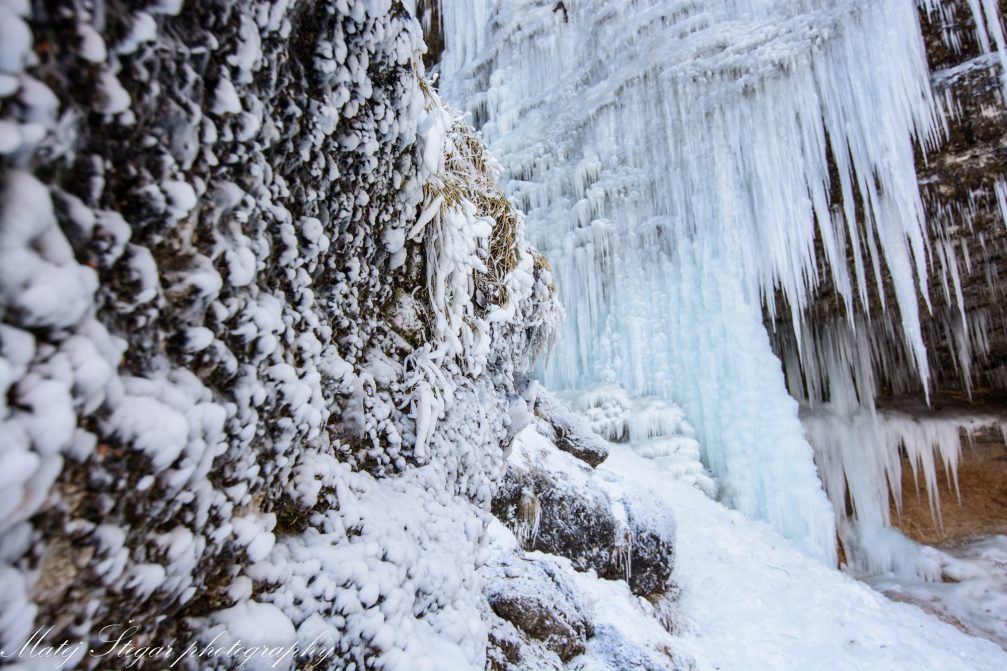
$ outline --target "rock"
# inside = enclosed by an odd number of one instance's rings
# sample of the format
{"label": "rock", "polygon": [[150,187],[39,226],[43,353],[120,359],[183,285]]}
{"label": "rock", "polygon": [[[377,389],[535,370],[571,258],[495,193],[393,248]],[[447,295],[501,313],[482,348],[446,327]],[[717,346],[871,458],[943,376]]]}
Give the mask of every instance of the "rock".
{"label": "rock", "polygon": [[623,493],[606,491],[607,483],[577,459],[563,452],[532,426],[518,435],[501,485],[493,501],[492,512],[513,530],[523,548],[567,557],[577,571],[594,570],[599,577],[612,580],[624,579],[636,595],[660,594],[670,588],[674,554],[674,522],[669,511],[652,510],[641,501]]}
{"label": "rock", "polygon": [[589,430],[585,422],[549,393],[539,392],[534,411],[551,426],[555,434],[553,441],[555,446],[594,467],[602,463],[608,456],[607,442]]}
{"label": "rock", "polygon": [[675,604],[677,589],[670,589],[658,598],[644,599],[635,596],[623,580],[604,580],[589,572],[578,572],[568,558],[521,550],[516,538],[497,520],[490,524],[487,562],[478,570],[489,611],[482,618],[488,628],[487,670],[492,671],[556,671],[563,669],[582,671],[607,671],[617,669],[640,669],[650,671],[682,671],[696,668],[694,662],[688,655],[678,652],[674,637],[690,630],[689,622],[682,619]]}
{"label": "rock", "polygon": [[499,564],[486,576],[486,595],[494,613],[534,640],[542,642],[545,648],[565,662],[585,651],[587,639],[594,635],[594,629],[589,618],[588,609],[554,560],[543,556],[536,557],[512,555]]}
{"label": "rock", "polygon": [[549,650],[540,642],[536,641],[517,628],[510,622],[491,613],[485,619],[489,625],[489,643],[487,651],[487,671],[560,671],[563,667],[563,662],[555,653]]}
{"label": "rock", "polygon": [[[1004,391],[1007,356],[1007,314],[1000,307],[1007,292],[1007,255],[1003,252],[1007,234],[1000,203],[1007,166],[1007,147],[1002,140],[1007,130],[1007,109],[1004,105],[999,59],[984,53],[978,41],[972,10],[966,0],[949,0],[931,14],[920,4],[920,22],[936,98],[947,100],[946,129],[936,146],[919,149],[916,164],[932,254],[927,280],[932,310],[922,310],[921,329],[929,358],[931,398],[995,400]],[[842,300],[838,300],[830,278],[823,276],[809,307],[806,332],[822,331],[848,319]],[[876,351],[899,350],[902,340],[898,316],[888,315],[871,279],[867,315],[872,325],[872,346]],[[882,403],[886,396],[927,402],[920,384],[899,384],[897,378],[913,366],[911,357],[903,357],[898,365],[873,366]],[[775,322],[769,326],[774,346],[780,356],[796,342],[788,307],[778,298]],[[889,306],[893,303],[894,290],[887,277],[880,288]],[[968,345],[961,338],[963,320],[972,339],[981,341],[981,345]],[[972,350],[970,366],[961,366],[961,348]],[[964,305],[959,307],[956,295],[959,289]],[[951,273],[944,270],[951,263],[957,266]],[[954,285],[950,291],[941,288]]]}

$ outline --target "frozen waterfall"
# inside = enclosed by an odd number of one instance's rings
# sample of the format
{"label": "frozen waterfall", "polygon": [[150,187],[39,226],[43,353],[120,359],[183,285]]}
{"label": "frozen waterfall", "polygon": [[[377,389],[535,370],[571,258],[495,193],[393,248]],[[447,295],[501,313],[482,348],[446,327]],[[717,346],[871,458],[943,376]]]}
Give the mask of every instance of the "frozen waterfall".
{"label": "frozen waterfall", "polygon": [[[668,397],[686,410],[726,502],[772,526],[824,561],[835,561],[835,513],[822,486],[851,479],[850,493],[887,502],[886,469],[855,468],[838,458],[816,462],[764,322],[782,305],[797,337],[788,351],[790,383],[810,401],[826,385],[856,409],[873,410],[873,372],[852,343],[869,335],[859,316],[889,282],[895,301],[884,307],[896,324],[899,358],[924,390],[931,375],[919,317],[929,309],[928,270],[934,261],[916,175],[914,147],[936,147],[945,131],[945,101],[933,95],[915,0],[440,0],[440,16],[445,44],[439,83],[446,99],[470,112],[502,166],[506,192],[527,215],[527,231],[551,261],[568,315],[562,339],[543,380],[557,390],[614,382],[634,393]],[[829,338],[809,333],[804,316],[817,286],[834,286],[844,317]],[[1004,44],[995,1],[971,0],[990,52]],[[927,11],[942,12],[940,0],[924,0]]]}

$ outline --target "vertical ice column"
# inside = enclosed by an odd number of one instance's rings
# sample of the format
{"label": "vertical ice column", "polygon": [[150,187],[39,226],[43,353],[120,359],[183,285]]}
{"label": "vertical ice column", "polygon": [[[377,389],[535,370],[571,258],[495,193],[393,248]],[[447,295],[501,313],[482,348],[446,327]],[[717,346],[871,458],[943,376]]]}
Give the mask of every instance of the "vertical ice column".
{"label": "vertical ice column", "polygon": [[779,363],[771,348],[759,303],[747,300],[741,278],[733,264],[716,250],[690,244],[683,248],[672,269],[667,308],[679,317],[668,321],[671,367],[676,373],[661,392],[676,398],[696,428],[709,467],[719,478],[722,500],[747,514],[767,522],[801,546],[806,553],[830,563],[835,561],[835,532],[832,509],[823,492],[808,443],[804,439],[796,401],[787,393]]}

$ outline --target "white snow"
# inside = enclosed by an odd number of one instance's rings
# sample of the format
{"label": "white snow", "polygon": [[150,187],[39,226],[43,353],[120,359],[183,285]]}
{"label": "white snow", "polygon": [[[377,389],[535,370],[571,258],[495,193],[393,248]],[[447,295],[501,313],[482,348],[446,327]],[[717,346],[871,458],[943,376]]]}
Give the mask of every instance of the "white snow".
{"label": "white snow", "polygon": [[0,5],[0,72],[17,73],[21,71],[31,47],[32,43],[32,34],[26,23],[6,6]]}
{"label": "white snow", "polygon": [[[901,601],[912,601],[926,609],[889,599],[848,574],[808,557],[802,548],[771,527],[715,502],[671,464],[641,456],[639,448],[651,439],[611,445],[609,458],[593,471],[557,449],[531,426],[519,433],[510,461],[521,469],[531,460],[577,490],[600,484],[614,500],[631,500],[635,517],[649,510],[648,527],[658,529],[662,520],[675,520],[676,533],[674,582],[678,588],[668,597],[652,602],[632,596],[624,582],[600,580],[591,572],[574,574],[577,590],[587,598],[596,632],[585,654],[571,661],[567,668],[589,670],[628,669],[625,646],[630,642],[640,651],[673,651],[678,659],[692,658],[699,671],[803,670],[814,669],[852,671],[931,671],[1001,669],[1007,662],[1007,652],[985,638],[999,640],[1006,634],[1007,588],[1003,571],[1007,538],[999,537],[956,549],[932,550],[930,555],[948,583],[923,582],[913,571],[870,578],[869,582]],[[507,530],[490,525],[490,553],[514,552],[518,541]],[[650,413],[649,402],[633,399],[610,386],[584,391],[580,399],[620,398]],[[564,560],[530,552],[526,560]],[[667,668],[668,658],[645,665],[641,668]],[[958,627],[938,618],[958,619]],[[963,628],[984,638],[967,635]]]}
{"label": "white snow", "polygon": [[17,124],[6,121],[0,121],[0,154],[10,154],[16,151],[21,145],[21,133]]}
{"label": "white snow", "polygon": [[198,201],[195,191],[191,185],[183,181],[173,180],[167,180],[160,185],[168,200],[170,206],[180,214],[187,214],[196,207]]}
{"label": "white snow", "polygon": [[146,454],[150,458],[155,472],[161,471],[172,463],[182,452],[188,442],[189,428],[185,416],[154,398],[144,396],[124,397],[109,420],[109,425],[120,439]]}
{"label": "white snow", "polygon": [[0,73],[0,99],[11,95],[17,91],[20,85],[18,78],[12,75]]}
{"label": "white snow", "polygon": [[[337,1],[343,21],[369,22],[350,51],[340,31],[318,46],[311,63],[312,94],[296,101],[304,126],[292,136],[251,73],[291,35],[294,2],[260,2],[220,53],[228,63],[178,135],[192,146],[181,159],[222,168],[200,178],[162,154],[164,171],[136,191],[181,232],[178,269],[150,251],[154,234],[114,211],[70,214],[70,230],[85,235],[97,270],[120,272],[130,290],[96,300],[98,272],[81,263],[55,216],[63,197],[22,171],[5,173],[0,221],[0,475],[0,598],[2,645],[22,642],[34,627],[34,572],[12,568],[46,551],[28,520],[51,496],[64,462],[139,456],[127,490],[164,515],[150,532],[78,520],[72,530],[96,549],[94,569],[110,590],[177,606],[196,598],[202,569],[216,550],[234,570],[222,592],[235,603],[194,622],[206,637],[260,646],[343,645],[366,666],[396,671],[484,668],[487,634],[477,566],[488,558],[487,509],[504,459],[501,447],[528,417],[514,379],[550,344],[559,315],[549,275],[524,239],[524,220],[515,214],[512,268],[488,254],[496,224],[477,210],[479,197],[497,196],[492,158],[477,166],[473,139],[438,99],[407,74],[393,100],[368,74],[379,57],[409,74],[417,43],[411,28],[374,21],[393,7],[389,0]],[[568,1],[570,25],[543,3],[516,3],[514,62],[484,70],[491,93],[476,100],[489,139],[501,145],[512,192],[550,246],[576,309],[555,380],[607,384],[582,401],[599,429],[634,441],[588,478],[606,492],[620,521],[639,514],[670,535],[677,510],[682,607],[695,626],[680,642],[710,669],[817,668],[875,668],[897,652],[896,668],[1001,668],[1004,653],[878,595],[797,551],[831,559],[833,519],[761,322],[760,293],[779,281],[798,303],[810,282],[809,229],[783,236],[790,222],[820,210],[804,197],[822,197],[821,132],[841,129],[858,172],[906,162],[905,134],[928,127],[926,92],[918,88],[918,44],[882,28],[907,18],[905,3],[887,0],[860,12],[811,0],[791,4],[738,0],[621,3]],[[679,643],[656,625],[659,608],[634,598],[622,582],[601,583],[586,573],[576,577],[603,627],[575,669],[606,669],[609,641],[626,639],[651,650]],[[913,235],[920,222],[911,190],[880,169],[883,192],[865,202],[884,245],[868,259],[897,269],[901,305],[921,278]],[[60,98],[21,70],[31,56],[10,0],[2,0],[1,64],[17,73],[19,153],[55,136]],[[133,119],[127,90],[156,54],[117,79],[128,58],[182,7],[180,0],[156,0],[135,14],[98,69],[98,110]],[[141,375],[123,364],[127,345],[95,320],[107,310],[142,329],[164,314],[178,326]],[[370,188],[334,195],[324,189],[348,172],[383,195],[399,193],[391,221],[364,222],[331,208],[286,209],[294,199],[366,209]],[[489,6],[479,1],[447,3],[446,26],[478,55],[488,46]],[[388,289],[386,271],[423,265],[418,284],[388,306],[387,324],[363,295]],[[304,142],[280,162],[249,162],[280,137]],[[873,97],[897,113],[890,129],[858,114]],[[725,499],[776,527],[753,523],[702,496],[719,485]],[[892,71],[877,73],[854,55],[867,46],[882,48]],[[772,177],[757,165],[766,156],[801,157]],[[301,160],[312,180],[294,184],[285,161]],[[261,654],[245,668],[298,668]],[[583,104],[554,106],[577,80]],[[385,146],[402,147],[404,170],[390,166]],[[832,91],[853,71],[860,79],[854,91]],[[96,59],[101,49],[85,38],[81,56]],[[356,152],[337,166],[325,150]],[[656,272],[672,256],[681,263],[673,273]],[[837,238],[849,222],[823,224]],[[720,21],[740,7],[746,21]],[[864,283],[845,284],[852,301]],[[806,623],[806,638],[786,638]],[[652,27],[671,25],[675,40]],[[106,406],[90,425],[80,419]],[[702,124],[682,104],[703,112]],[[559,231],[542,228],[555,215]]]}
{"label": "white snow", "polygon": [[220,628],[212,628],[203,635],[209,641],[213,641],[222,628],[224,636],[213,643],[224,650],[236,644],[246,648],[247,652],[235,656],[237,662],[251,671],[264,671],[268,669],[290,669],[292,661],[291,656],[275,652],[288,650],[296,643],[297,638],[293,624],[275,605],[250,600],[242,602],[231,608],[216,612],[212,619]]}
{"label": "white snow", "polygon": [[257,266],[256,258],[253,252],[247,247],[238,247],[240,248],[226,251],[226,258],[229,270],[228,280],[231,285],[236,286],[245,286],[249,284],[254,280]]}
{"label": "white snow", "polygon": [[1007,536],[999,535],[980,539],[949,547],[930,550],[942,580],[924,580],[909,572],[891,572],[862,578],[869,584],[894,600],[907,601],[954,623],[975,635],[990,639],[1007,650],[1007,540]]}
{"label": "white snow", "polygon": [[94,98],[94,104],[97,111],[106,114],[117,114],[127,111],[132,103],[129,95],[115,75],[105,70],[99,77],[98,86],[98,94]]}
{"label": "white snow", "polygon": [[[120,599],[134,599],[136,617],[170,637],[177,622],[158,620],[161,611],[200,601],[211,572],[230,601],[190,625],[253,645],[309,644],[318,635],[346,661],[392,670],[482,669],[487,641],[476,574],[489,505],[520,377],[551,340],[559,311],[550,275],[514,223],[507,269],[486,267],[494,223],[475,203],[498,194],[492,160],[475,155],[479,143],[418,77],[419,30],[387,0],[337,2],[305,74],[282,66],[292,40],[312,39],[316,25],[301,26],[301,4],[257,0],[192,43],[172,15],[195,8],[176,0],[140,2],[143,12],[95,2],[63,7],[72,55],[96,80],[90,108],[78,108],[61,77],[35,78],[26,21],[27,3],[2,0],[2,89],[5,156],[0,213],[0,513],[0,622],[4,647],[22,643],[36,625],[34,599],[54,605],[37,587],[50,549],[67,540],[93,550],[88,599],[67,601],[67,612],[85,613],[73,635],[89,636]],[[48,502],[58,518],[70,510],[55,483],[66,463],[94,470],[85,495],[103,511],[101,525],[82,518],[46,529],[33,516]],[[120,145],[125,125],[143,169],[113,198],[119,166],[99,148]],[[396,297],[396,324],[416,330],[395,335],[383,301]],[[88,178],[70,181],[57,165],[81,165]],[[170,60],[178,86],[160,80]],[[97,141],[89,154],[78,153],[81,137]],[[476,285],[499,296],[477,300]],[[429,208],[422,226],[415,226],[419,208]],[[410,274],[424,256],[426,274]]]}
{"label": "white snow", "polygon": [[225,77],[221,77],[214,92],[214,103],[212,108],[212,112],[219,115],[228,114],[236,114],[242,111],[241,102],[233,83]]}
{"label": "white snow", "polygon": [[142,43],[154,41],[157,36],[157,22],[150,13],[141,11],[133,14],[132,21],[128,32],[119,43],[115,45],[114,51],[122,56],[134,53]]}
{"label": "white snow", "polygon": [[188,352],[198,352],[206,349],[212,344],[215,338],[214,334],[210,329],[203,327],[195,327],[187,330],[186,335],[186,342],[185,346]]}
{"label": "white snow", "polygon": [[30,325],[53,324],[66,326],[79,320],[88,308],[91,296],[97,287],[97,278],[93,270],[76,265],[69,244],[57,227],[48,190],[32,176],[18,172],[7,172],[3,189],[3,200],[0,206],[0,295],[9,308],[21,312],[21,323]]}
{"label": "white snow", "polygon": [[86,23],[80,23],[78,28],[81,44],[79,53],[82,58],[92,63],[102,63],[107,59],[108,55],[105,43],[103,39],[97,31],[90,25]]}
{"label": "white snow", "polygon": [[593,431],[610,441],[629,443],[637,454],[660,463],[663,469],[678,480],[687,482],[701,489],[713,498],[717,495],[718,486],[701,461],[701,447],[695,436],[695,430],[685,417],[684,411],[675,405],[657,397],[634,398],[618,385],[605,384],[561,395],[587,419]]}
{"label": "white snow", "polygon": [[1007,652],[992,643],[966,634],[911,605],[895,603],[853,578],[808,558],[800,548],[763,523],[752,520],[711,500],[694,488],[668,480],[666,473],[624,446],[615,446],[608,460],[598,468],[651,493],[655,501],[674,509],[679,523],[675,578],[681,589],[678,609],[691,623],[690,630],[675,639],[677,648],[694,656],[699,669],[729,671],[815,669],[825,671],[883,670],[902,671],[998,670],[1007,667]]}

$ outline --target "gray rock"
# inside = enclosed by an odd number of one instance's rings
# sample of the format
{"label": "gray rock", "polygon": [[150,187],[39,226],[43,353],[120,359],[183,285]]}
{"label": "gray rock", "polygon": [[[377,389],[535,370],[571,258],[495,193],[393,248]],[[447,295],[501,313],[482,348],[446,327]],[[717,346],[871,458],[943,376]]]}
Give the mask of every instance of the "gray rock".
{"label": "gray rock", "polygon": [[561,452],[543,436],[534,441],[520,441],[508,462],[506,472],[492,504],[492,512],[513,530],[525,549],[558,555],[570,559],[574,568],[580,571],[594,570],[600,578],[626,580],[636,595],[651,595],[663,593],[672,586],[671,575],[674,562],[674,524],[667,512],[664,519],[630,498],[614,498],[605,490],[602,480],[594,477],[591,469],[569,455]]}
{"label": "gray rock", "polygon": [[[542,642],[545,648],[565,662],[585,651],[587,639],[594,635],[594,628],[589,618],[588,610],[559,566],[549,558],[512,555],[493,567],[486,577],[486,595],[493,612],[532,639]],[[509,658],[515,658],[515,646],[511,645]],[[501,650],[508,651],[504,645]]]}
{"label": "gray rock", "polygon": [[487,671],[559,671],[565,667],[562,661],[554,652],[549,650],[540,642],[533,639],[524,632],[516,628],[512,623],[497,616],[491,612],[485,618],[489,626],[489,643],[487,651]]}
{"label": "gray rock", "polygon": [[591,431],[585,422],[550,394],[540,391],[535,406],[535,413],[550,425],[555,433],[553,443],[561,450],[568,453],[594,467],[602,463],[607,457],[609,452],[606,441]]}

